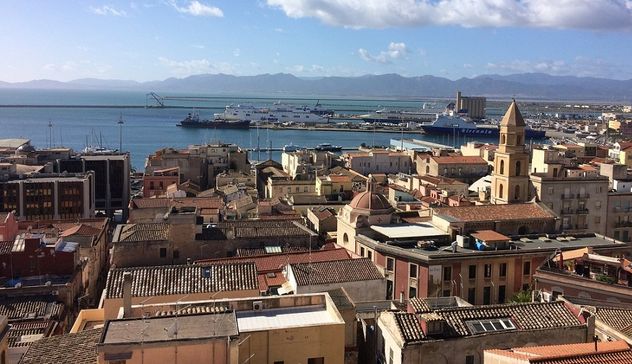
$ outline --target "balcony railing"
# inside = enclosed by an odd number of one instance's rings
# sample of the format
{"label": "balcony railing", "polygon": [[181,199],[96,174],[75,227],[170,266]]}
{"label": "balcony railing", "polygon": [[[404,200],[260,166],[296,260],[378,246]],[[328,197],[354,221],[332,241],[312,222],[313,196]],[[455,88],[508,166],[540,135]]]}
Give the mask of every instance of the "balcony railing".
{"label": "balcony railing", "polygon": [[561,196],[561,199],[574,199],[575,197],[575,195],[573,194],[569,194],[571,193],[567,194],[563,193]]}
{"label": "balcony railing", "polygon": [[589,212],[590,211],[586,208],[578,208],[576,211],[577,214],[588,214]]}
{"label": "balcony railing", "polygon": [[632,221],[620,221],[615,223],[615,228],[624,227],[632,227]]}
{"label": "balcony railing", "polygon": [[578,193],[577,196],[578,199],[588,199],[590,196],[590,194],[583,192],[585,193]]}

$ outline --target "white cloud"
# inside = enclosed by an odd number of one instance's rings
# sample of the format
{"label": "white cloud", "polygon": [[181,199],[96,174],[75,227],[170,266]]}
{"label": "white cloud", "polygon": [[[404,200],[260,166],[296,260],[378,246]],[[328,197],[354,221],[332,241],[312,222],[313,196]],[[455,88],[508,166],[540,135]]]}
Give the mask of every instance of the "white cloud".
{"label": "white cloud", "polygon": [[191,47],[198,49],[205,49],[205,45],[197,44],[192,44]]}
{"label": "white cloud", "polygon": [[231,64],[224,62],[214,63],[206,59],[200,59],[184,60],[180,61],[171,59],[164,57],[159,57],[158,60],[161,65],[170,69],[170,74],[177,76],[185,76],[208,73],[221,73],[234,74],[235,70]]}
{"label": "white cloud", "polygon": [[620,29],[632,29],[632,0],[452,0],[275,0],[267,0],[268,5],[282,10],[289,18],[315,18],[329,25],[357,28],[376,28],[441,25],[469,27],[535,27],[558,28],[595,29],[609,30]]}
{"label": "white cloud", "polygon": [[235,48],[233,51],[233,56],[235,57],[239,57],[240,55],[240,50],[239,48]]}
{"label": "white cloud", "polygon": [[401,42],[391,42],[388,47],[387,50],[379,52],[379,54],[375,55],[371,55],[370,52],[365,49],[361,48],[357,51],[360,58],[368,62],[375,62],[385,64],[392,63],[393,60],[399,59],[405,57],[408,53],[408,49],[405,43]]}
{"label": "white cloud", "polygon": [[191,1],[185,6],[180,6],[176,0],[169,0],[169,4],[180,13],[187,14],[195,16],[201,16],[222,17],[224,16],[223,11],[217,7],[204,4],[199,1],[195,0]]}
{"label": "white cloud", "polygon": [[121,9],[117,9],[113,7],[106,5],[101,5],[103,6],[96,7],[92,6],[88,9],[94,14],[105,16],[117,16],[122,17],[127,15],[126,11]]}
{"label": "white cloud", "polygon": [[284,29],[282,28],[275,28],[274,31],[279,33],[283,33],[284,31]]}

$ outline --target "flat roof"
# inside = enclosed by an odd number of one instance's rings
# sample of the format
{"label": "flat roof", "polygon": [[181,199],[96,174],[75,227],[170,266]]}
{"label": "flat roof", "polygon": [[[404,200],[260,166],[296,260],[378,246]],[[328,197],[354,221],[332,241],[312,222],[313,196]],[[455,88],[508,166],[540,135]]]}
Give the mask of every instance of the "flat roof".
{"label": "flat roof", "polygon": [[265,309],[261,311],[241,311],[237,312],[237,321],[240,332],[246,332],[259,331],[292,327],[315,326],[326,324],[332,324],[343,323],[339,319],[327,311],[326,307],[318,305],[319,306],[304,306],[273,309]]}
{"label": "flat roof", "polygon": [[442,235],[448,235],[448,234],[438,229],[428,222],[420,222],[422,223],[399,224],[385,225],[379,226],[375,225],[371,226],[371,229],[389,238],[396,239],[400,239],[420,237],[432,237]]}
{"label": "flat roof", "polygon": [[6,148],[15,149],[21,146],[30,142],[30,139],[14,138],[8,138],[6,139],[0,139],[0,148]]}
{"label": "flat roof", "polygon": [[180,340],[210,339],[214,338],[239,335],[234,312],[232,312],[163,317],[159,317],[113,320],[106,322],[100,344],[110,345],[138,343],[166,342]]}

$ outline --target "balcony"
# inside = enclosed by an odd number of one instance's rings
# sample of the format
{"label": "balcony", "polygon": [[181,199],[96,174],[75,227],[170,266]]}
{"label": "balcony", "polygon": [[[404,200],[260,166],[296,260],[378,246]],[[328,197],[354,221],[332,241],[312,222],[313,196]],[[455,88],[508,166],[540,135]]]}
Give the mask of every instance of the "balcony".
{"label": "balcony", "polygon": [[589,212],[589,210],[588,209],[584,207],[585,208],[578,208],[576,211],[577,214],[588,214]]}
{"label": "balcony", "polygon": [[583,192],[585,193],[578,193],[577,196],[578,199],[586,199],[590,198],[590,194]]}
{"label": "balcony", "polygon": [[561,214],[566,215],[570,215],[575,214],[575,211],[573,209],[569,208],[562,208],[560,212]]}
{"label": "balcony", "polygon": [[575,197],[575,195],[573,194],[564,194],[564,192],[561,196],[562,201],[563,200],[574,199]]}
{"label": "balcony", "polygon": [[632,227],[632,221],[619,221],[615,223],[615,228],[628,227]]}

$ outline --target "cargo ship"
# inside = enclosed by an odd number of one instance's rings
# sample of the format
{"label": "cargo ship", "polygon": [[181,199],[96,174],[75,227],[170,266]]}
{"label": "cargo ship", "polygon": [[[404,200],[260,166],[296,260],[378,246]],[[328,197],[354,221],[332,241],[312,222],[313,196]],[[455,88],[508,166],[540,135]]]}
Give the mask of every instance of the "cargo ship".
{"label": "cargo ship", "polygon": [[202,120],[197,113],[189,113],[186,118],[181,121],[176,125],[184,128],[205,128],[228,129],[248,129],[250,126],[250,120],[227,120],[219,118],[215,118],[210,120]]}
{"label": "cargo ship", "polygon": [[[423,131],[428,134],[448,134],[457,133],[461,135],[488,137],[499,137],[499,126],[492,124],[479,124],[475,123],[469,119],[459,116],[455,116],[442,114],[437,116],[436,120],[434,122],[427,124],[423,124],[420,126]],[[529,127],[525,127],[525,139],[545,139],[545,131],[532,129]]]}

